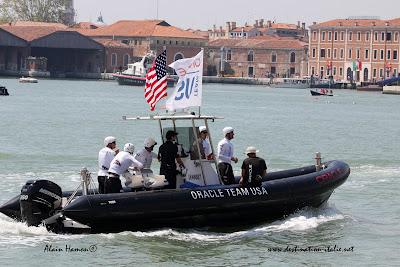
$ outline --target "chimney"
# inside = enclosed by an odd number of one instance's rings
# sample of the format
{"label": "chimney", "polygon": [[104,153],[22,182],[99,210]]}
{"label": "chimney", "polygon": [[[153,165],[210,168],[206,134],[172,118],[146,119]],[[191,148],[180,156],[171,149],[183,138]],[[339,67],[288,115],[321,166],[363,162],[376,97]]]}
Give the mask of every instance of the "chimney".
{"label": "chimney", "polygon": [[226,22],[226,30],[227,32],[231,31],[232,27],[231,29],[231,25],[230,22]]}
{"label": "chimney", "polygon": [[306,27],[306,23],[303,22],[302,24],[302,28],[304,31]]}
{"label": "chimney", "polygon": [[343,24],[340,20],[339,25],[339,26],[343,26]]}
{"label": "chimney", "polygon": [[269,19],[267,22],[267,28],[271,28],[272,26],[271,22]]}
{"label": "chimney", "polygon": [[213,32],[216,32],[216,25],[214,23],[213,28]]}
{"label": "chimney", "polygon": [[220,25],[219,29],[222,34],[223,29],[222,25],[221,27]]}
{"label": "chimney", "polygon": [[264,27],[264,19],[260,19],[259,21],[260,27]]}
{"label": "chimney", "polygon": [[258,23],[259,23],[258,20],[255,20],[255,22],[254,27],[258,27],[259,26]]}
{"label": "chimney", "polygon": [[300,26],[300,21],[297,21],[297,27],[299,30]]}
{"label": "chimney", "polygon": [[236,22],[231,22],[231,26],[232,30],[236,28]]}
{"label": "chimney", "polygon": [[356,20],[355,25],[355,26],[359,26],[358,22]]}
{"label": "chimney", "polygon": [[317,23],[315,21],[311,24],[316,25]]}

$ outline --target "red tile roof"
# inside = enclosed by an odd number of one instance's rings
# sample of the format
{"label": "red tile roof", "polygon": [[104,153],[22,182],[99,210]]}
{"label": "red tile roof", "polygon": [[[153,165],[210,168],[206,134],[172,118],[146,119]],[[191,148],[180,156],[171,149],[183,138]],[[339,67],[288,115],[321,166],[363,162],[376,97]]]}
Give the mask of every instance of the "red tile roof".
{"label": "red tile roof", "polygon": [[278,29],[291,29],[296,30],[297,28],[298,27],[294,24],[278,23],[272,23],[271,26],[271,28]]}
{"label": "red tile roof", "polygon": [[217,39],[209,42],[209,47],[219,47],[242,48],[265,49],[303,49],[308,44],[297,39],[286,37],[287,38],[272,36],[260,36],[255,38],[243,39]]}
{"label": "red tile roof", "polygon": [[197,35],[179,28],[170,25],[166,22],[161,20],[122,20],[110,25],[98,29],[88,30],[77,30],[81,33],[88,36],[110,36],[133,37],[173,37],[180,38],[201,39],[205,39],[202,37]]}
{"label": "red tile roof", "polygon": [[103,25],[99,25],[91,22],[80,22],[72,26],[72,28],[83,29],[96,29],[100,27],[104,27]]}
{"label": "red tile roof", "polygon": [[31,41],[58,31],[67,31],[69,30],[67,26],[63,24],[59,23],[32,22],[30,21],[19,21],[9,24],[4,24],[0,26],[4,30],[5,30],[14,35],[27,41]]}
{"label": "red tile roof", "polygon": [[130,48],[133,49],[130,46],[120,41],[109,39],[97,38],[99,39],[95,39],[95,41],[101,44],[106,47],[126,48]]}
{"label": "red tile roof", "polygon": [[337,19],[324,22],[315,25],[311,25],[310,28],[321,27],[356,27],[356,26],[363,27],[371,27],[376,26],[380,27],[382,26],[386,26],[386,23],[390,24],[387,26],[400,26],[400,18],[396,18],[396,19],[389,20],[373,19]]}
{"label": "red tile roof", "polygon": [[17,22],[8,23],[0,25],[1,26],[20,26],[29,27],[27,26],[36,27],[48,27],[55,28],[66,29],[69,27],[61,23],[52,23],[44,22],[26,21],[15,21]]}

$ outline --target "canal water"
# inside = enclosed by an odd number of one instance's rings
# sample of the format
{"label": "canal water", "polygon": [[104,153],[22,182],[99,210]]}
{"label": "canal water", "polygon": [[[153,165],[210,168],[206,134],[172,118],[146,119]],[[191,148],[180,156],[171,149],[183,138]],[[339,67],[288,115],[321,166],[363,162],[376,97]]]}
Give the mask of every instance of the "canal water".
{"label": "canal water", "polygon": [[[313,164],[315,152],[321,152],[324,160],[338,159],[347,162],[351,168],[350,178],[341,187],[337,188],[326,205],[320,208],[306,208],[283,219],[258,225],[232,229],[159,229],[154,231],[88,235],[58,235],[48,232],[42,227],[27,227],[0,214],[0,266],[60,266],[66,264],[87,265],[174,266],[345,266],[399,266],[400,222],[400,97],[392,95],[383,95],[378,92],[359,92],[351,90],[336,90],[333,97],[311,97],[309,90],[272,88],[259,86],[204,84],[202,114],[222,116],[225,120],[218,120],[210,124],[214,145],[222,138],[222,127],[233,126],[236,134],[233,141],[236,156],[243,161],[245,148],[252,144],[260,150],[259,155],[267,160],[269,172]],[[153,135],[160,145],[158,126],[155,122],[140,122],[122,121],[122,115],[147,115],[149,110],[143,98],[143,89],[139,87],[119,86],[115,82],[62,80],[40,80],[38,84],[19,84],[16,79],[1,79],[0,83],[8,88],[10,96],[0,97],[0,204],[18,194],[27,179],[50,179],[66,190],[74,190],[78,184],[80,167],[86,166],[91,172],[96,173],[97,155],[105,136],[114,135],[120,148],[128,141],[140,148],[145,137]],[[235,172],[240,172],[240,164],[235,164]]]}

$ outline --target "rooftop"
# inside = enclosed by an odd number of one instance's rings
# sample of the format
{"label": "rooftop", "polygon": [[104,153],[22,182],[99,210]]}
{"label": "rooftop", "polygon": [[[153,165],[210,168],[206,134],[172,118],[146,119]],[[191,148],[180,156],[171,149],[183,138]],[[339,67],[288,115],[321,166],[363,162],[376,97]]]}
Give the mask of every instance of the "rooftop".
{"label": "rooftop", "polygon": [[296,39],[287,37],[267,36],[257,36],[257,37],[245,39],[217,39],[209,42],[209,47],[218,47],[243,48],[268,49],[302,49],[309,44]]}
{"label": "rooftop", "polygon": [[337,19],[324,22],[309,26],[311,27],[309,28],[320,27],[358,27],[371,27],[375,26],[379,27],[388,26],[400,26],[400,18],[393,19],[389,20],[383,20],[375,18],[360,18],[356,19],[350,18],[352,19]]}

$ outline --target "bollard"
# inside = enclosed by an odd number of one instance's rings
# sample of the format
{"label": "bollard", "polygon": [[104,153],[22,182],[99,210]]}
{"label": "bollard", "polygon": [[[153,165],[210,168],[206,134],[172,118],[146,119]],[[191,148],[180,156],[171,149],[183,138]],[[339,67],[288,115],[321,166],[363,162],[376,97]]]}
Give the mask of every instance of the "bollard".
{"label": "bollard", "polygon": [[321,155],[321,153],[320,152],[316,152],[316,158],[315,156],[316,164],[316,170],[317,172],[321,170],[322,169],[321,158],[322,160]]}

